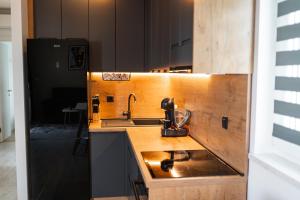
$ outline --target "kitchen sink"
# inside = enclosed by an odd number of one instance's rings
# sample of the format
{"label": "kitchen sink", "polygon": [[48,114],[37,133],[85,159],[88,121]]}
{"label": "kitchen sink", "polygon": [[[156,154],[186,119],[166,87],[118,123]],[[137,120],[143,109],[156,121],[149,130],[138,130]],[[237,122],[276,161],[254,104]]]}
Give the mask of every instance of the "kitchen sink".
{"label": "kitchen sink", "polygon": [[134,125],[139,126],[144,126],[142,125],[146,126],[159,125],[163,124],[162,123],[161,119],[134,119],[132,120],[134,124]]}
{"label": "kitchen sink", "polygon": [[155,118],[137,118],[135,119],[130,120],[124,119],[103,119],[101,120],[102,124],[102,127],[126,127],[143,126],[158,126],[162,125],[161,119]]}
{"label": "kitchen sink", "polygon": [[132,121],[124,119],[102,119],[101,122],[102,123],[101,126],[104,127],[129,127],[134,125]]}

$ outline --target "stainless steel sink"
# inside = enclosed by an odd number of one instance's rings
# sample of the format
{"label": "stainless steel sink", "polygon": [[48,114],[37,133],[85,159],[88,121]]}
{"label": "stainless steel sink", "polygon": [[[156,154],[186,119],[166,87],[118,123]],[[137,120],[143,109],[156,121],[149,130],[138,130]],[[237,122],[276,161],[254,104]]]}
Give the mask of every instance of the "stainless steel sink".
{"label": "stainless steel sink", "polygon": [[125,119],[103,119],[101,120],[102,124],[102,127],[125,127],[142,126],[161,126],[162,124],[161,119],[155,118],[138,118],[136,119],[129,120]]}
{"label": "stainless steel sink", "polygon": [[132,126],[134,125],[132,121],[124,119],[102,119],[101,122],[102,127],[127,127]]}
{"label": "stainless steel sink", "polygon": [[150,126],[161,125],[162,123],[161,119],[134,119],[132,120],[134,124],[134,125],[139,126]]}

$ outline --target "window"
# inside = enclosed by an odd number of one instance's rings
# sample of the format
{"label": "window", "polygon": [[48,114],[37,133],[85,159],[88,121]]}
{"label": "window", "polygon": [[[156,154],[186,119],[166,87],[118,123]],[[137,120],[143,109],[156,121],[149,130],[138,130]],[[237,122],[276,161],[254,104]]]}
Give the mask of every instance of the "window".
{"label": "window", "polygon": [[276,53],[275,80],[274,105],[273,132],[273,143],[276,147],[275,150],[282,154],[290,154],[288,155],[298,157],[300,146],[300,0],[278,0],[277,32]]}

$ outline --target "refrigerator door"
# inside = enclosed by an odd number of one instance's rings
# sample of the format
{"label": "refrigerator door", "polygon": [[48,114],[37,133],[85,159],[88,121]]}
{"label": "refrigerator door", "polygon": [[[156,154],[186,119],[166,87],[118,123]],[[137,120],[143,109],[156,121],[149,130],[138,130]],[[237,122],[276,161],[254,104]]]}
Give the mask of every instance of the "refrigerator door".
{"label": "refrigerator door", "polygon": [[[27,111],[33,113],[29,125],[27,144],[28,148],[28,161],[29,175],[28,179],[30,188],[30,199],[36,199],[51,200],[55,199],[90,200],[89,138],[87,126],[87,108],[83,105],[87,105],[87,82],[88,44],[85,40],[77,39],[60,40],[56,39],[29,39],[27,47],[28,68],[26,69],[29,88],[28,98],[32,99]],[[69,65],[71,62],[79,64],[81,69],[71,69]],[[70,56],[70,48],[74,46],[80,50],[75,50],[75,56]]]}

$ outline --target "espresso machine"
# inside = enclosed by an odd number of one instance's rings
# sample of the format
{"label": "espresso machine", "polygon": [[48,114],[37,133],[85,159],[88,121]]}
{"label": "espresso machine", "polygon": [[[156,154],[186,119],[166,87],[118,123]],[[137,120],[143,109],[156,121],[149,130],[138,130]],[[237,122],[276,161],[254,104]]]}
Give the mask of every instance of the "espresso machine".
{"label": "espresso machine", "polygon": [[162,137],[182,137],[187,136],[189,132],[188,123],[190,119],[191,115],[190,111],[186,109],[177,109],[175,105],[174,98],[164,98],[161,103],[161,107],[165,112],[165,119],[161,121],[163,121],[163,129],[162,127],[161,133]]}

